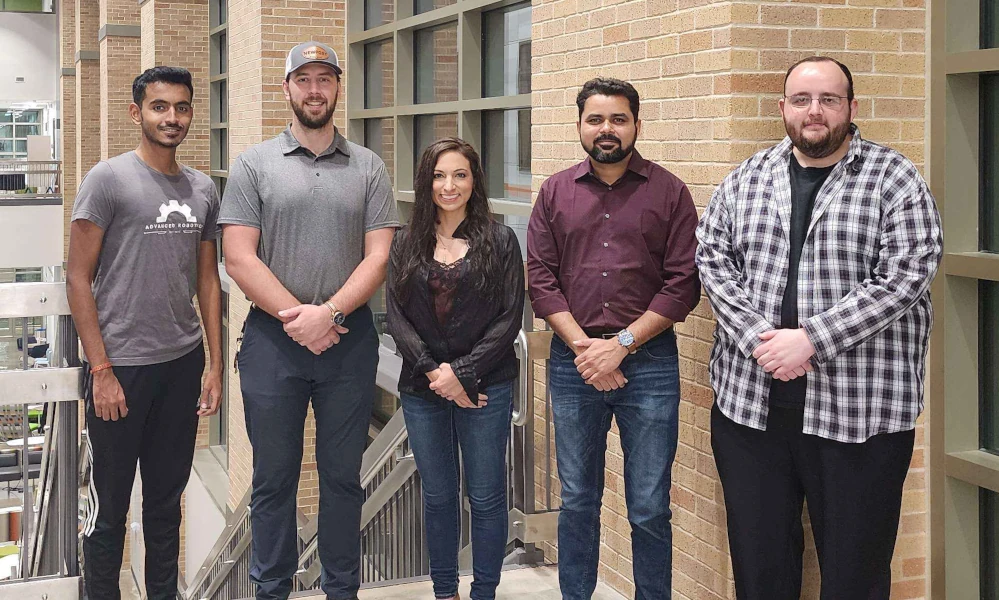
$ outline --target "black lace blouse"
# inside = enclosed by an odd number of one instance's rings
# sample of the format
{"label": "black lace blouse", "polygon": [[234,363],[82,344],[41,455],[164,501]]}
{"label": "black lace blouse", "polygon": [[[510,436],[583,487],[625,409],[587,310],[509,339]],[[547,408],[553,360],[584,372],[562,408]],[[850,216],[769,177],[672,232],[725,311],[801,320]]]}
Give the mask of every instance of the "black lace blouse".
{"label": "black lace blouse", "polygon": [[[442,363],[449,363],[470,399],[476,398],[480,389],[516,378],[519,364],[513,345],[522,325],[525,294],[523,259],[515,233],[505,225],[494,223],[490,229],[495,249],[503,258],[503,280],[498,287],[499,293],[484,293],[472,286],[475,262],[472,251],[463,259],[450,266],[435,265],[418,271],[410,278],[404,299],[394,292],[394,275],[390,269],[387,285],[387,329],[404,359],[399,381],[399,391],[419,395],[432,394],[426,373],[435,369]],[[391,253],[399,252],[408,230],[404,228],[396,233]],[[453,234],[464,239],[463,224]]]}

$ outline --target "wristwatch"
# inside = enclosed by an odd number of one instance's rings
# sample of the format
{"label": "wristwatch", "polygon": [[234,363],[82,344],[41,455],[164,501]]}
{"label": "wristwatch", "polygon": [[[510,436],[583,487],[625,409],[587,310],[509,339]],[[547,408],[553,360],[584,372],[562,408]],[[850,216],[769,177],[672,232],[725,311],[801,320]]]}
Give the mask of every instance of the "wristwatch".
{"label": "wristwatch", "polygon": [[626,328],[617,333],[617,340],[619,344],[628,350],[629,354],[635,354],[637,350],[636,341],[634,335]]}
{"label": "wristwatch", "polygon": [[336,326],[340,326],[344,323],[345,319],[345,314],[341,311],[334,305],[332,301],[328,301],[323,305],[328,308],[330,312],[330,316],[332,325]]}

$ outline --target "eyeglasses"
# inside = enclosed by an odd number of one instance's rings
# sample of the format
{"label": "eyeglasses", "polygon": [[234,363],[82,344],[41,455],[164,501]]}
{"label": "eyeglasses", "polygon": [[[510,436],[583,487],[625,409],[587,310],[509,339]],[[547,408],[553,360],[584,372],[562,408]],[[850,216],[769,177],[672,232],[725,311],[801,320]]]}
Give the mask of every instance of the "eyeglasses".
{"label": "eyeglasses", "polygon": [[839,109],[844,105],[844,101],[848,100],[847,97],[828,94],[824,94],[816,98],[806,94],[798,94],[790,96],[785,96],[785,98],[790,105],[797,109],[804,109],[810,107],[813,101],[817,99],[821,107],[831,109]]}

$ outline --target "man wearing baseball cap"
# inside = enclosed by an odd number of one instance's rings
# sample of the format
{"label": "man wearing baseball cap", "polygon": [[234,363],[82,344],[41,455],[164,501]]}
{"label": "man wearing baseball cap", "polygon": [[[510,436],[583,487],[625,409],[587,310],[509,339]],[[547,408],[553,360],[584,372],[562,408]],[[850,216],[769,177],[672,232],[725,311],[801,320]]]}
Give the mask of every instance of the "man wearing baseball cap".
{"label": "man wearing baseball cap", "polygon": [[226,271],[253,303],[237,356],[248,436],[253,449],[251,579],[257,586],[256,599],[288,599],[298,564],[296,501],[303,451],[303,429],[310,401],[316,420],[315,451],[320,487],[318,549],[323,568],[321,586],[329,600],[354,600],[359,586],[359,524],[364,495],[358,477],[374,398],[379,342],[367,302],[384,280],[392,236],[398,225],[397,209],[383,161],[370,150],[345,140],[331,120],[341,91],[337,54],[325,43],[307,42],[293,47],[287,57],[283,90],[292,110],[292,123],[280,135],[246,150],[232,164],[220,211]]}

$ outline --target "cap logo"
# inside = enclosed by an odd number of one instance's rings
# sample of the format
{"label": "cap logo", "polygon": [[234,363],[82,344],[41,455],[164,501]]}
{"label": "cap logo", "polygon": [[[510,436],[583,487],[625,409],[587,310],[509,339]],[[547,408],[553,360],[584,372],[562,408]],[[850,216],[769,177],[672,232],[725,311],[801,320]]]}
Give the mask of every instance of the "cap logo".
{"label": "cap logo", "polygon": [[326,60],[329,58],[329,54],[323,48],[316,46],[311,46],[302,50],[302,55],[305,59],[312,60]]}

